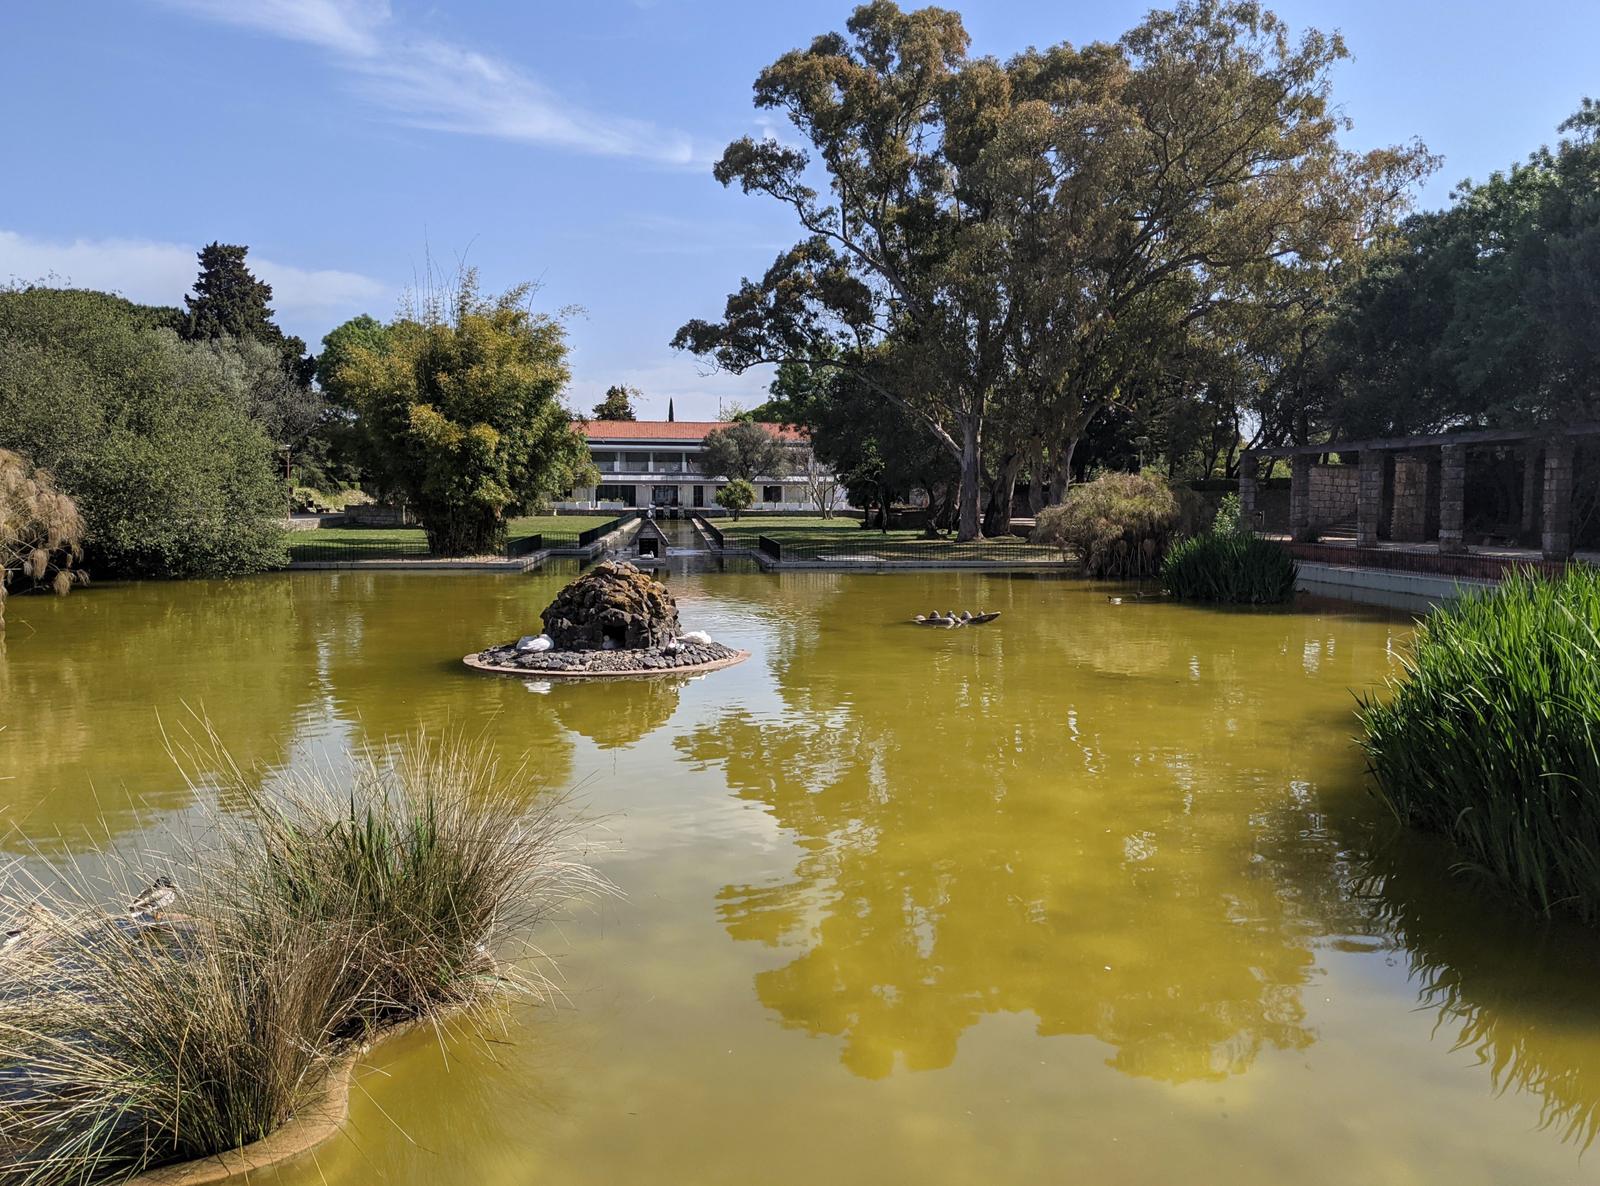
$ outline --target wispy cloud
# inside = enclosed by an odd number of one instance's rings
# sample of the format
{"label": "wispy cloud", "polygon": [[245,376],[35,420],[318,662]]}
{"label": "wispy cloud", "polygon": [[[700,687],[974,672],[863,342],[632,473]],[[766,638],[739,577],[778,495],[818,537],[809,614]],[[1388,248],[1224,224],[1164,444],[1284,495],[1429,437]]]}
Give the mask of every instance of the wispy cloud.
{"label": "wispy cloud", "polygon": [[772,367],[755,368],[741,376],[723,372],[708,373],[695,359],[684,355],[645,365],[604,370],[595,377],[595,367],[580,343],[574,354],[574,379],[568,390],[568,403],[577,411],[586,412],[601,400],[608,386],[618,383],[638,389],[644,397],[635,406],[642,419],[665,419],[670,399],[678,420],[712,420],[718,417],[720,407],[736,403],[748,409],[769,399],[767,388],[772,378]]}
{"label": "wispy cloud", "polygon": [[673,165],[700,163],[689,136],[643,121],[589,111],[564,99],[508,62],[459,44],[411,33],[384,0],[157,0],[167,6],[204,19],[245,28],[320,48],[348,75],[356,92],[410,126],[561,148],[600,155],[633,157]]}
{"label": "wispy cloud", "polygon": [[[48,279],[54,283],[112,291],[141,303],[179,305],[193,284],[198,269],[197,246],[149,240],[112,238],[55,241],[0,229],[0,282],[15,281],[24,283]],[[253,272],[273,287],[273,303],[280,325],[312,342],[338,322],[363,311],[385,315],[394,299],[394,287],[359,273],[329,269],[307,269],[252,255],[247,260]]]}

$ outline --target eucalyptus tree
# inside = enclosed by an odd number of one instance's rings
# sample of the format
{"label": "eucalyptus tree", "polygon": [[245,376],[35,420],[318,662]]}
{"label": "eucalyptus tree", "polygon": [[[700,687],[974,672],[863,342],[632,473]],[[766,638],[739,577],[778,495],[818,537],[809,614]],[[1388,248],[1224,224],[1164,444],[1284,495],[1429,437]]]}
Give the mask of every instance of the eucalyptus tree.
{"label": "eucalyptus tree", "polygon": [[[882,0],[856,9],[846,29],[779,58],[755,82],[756,105],[784,111],[811,151],[770,139],[735,141],[715,167],[717,179],[786,203],[806,235],[758,280],[741,283],[718,322],[690,321],[673,340],[735,372],[765,361],[844,369],[915,418],[960,465],[960,538],[977,536],[986,446],[996,444],[990,501],[1009,506],[1009,488],[1024,467],[1058,499],[1064,491],[1077,441],[1101,410],[1134,402],[1165,379],[1168,356],[1196,322],[1253,296],[1252,285],[1277,263],[1325,261],[1382,207],[1399,201],[1428,158],[1417,145],[1356,156],[1337,143],[1344,122],[1328,107],[1328,69],[1346,53],[1341,39],[1312,30],[1294,40],[1282,21],[1249,0],[1190,0],[1152,15],[1117,42],[1029,50],[1005,62],[967,56],[968,37],[956,13],[932,8],[907,12]],[[827,199],[810,183],[818,172],[826,179]]]}

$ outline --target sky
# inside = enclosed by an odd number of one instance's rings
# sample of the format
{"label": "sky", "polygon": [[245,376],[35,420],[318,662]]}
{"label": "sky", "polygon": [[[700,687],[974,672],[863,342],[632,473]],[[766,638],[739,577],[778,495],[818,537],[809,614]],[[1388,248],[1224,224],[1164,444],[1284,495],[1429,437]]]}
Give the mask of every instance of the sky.
{"label": "sky", "polygon": [[[775,203],[718,186],[710,166],[730,139],[787,132],[751,102],[751,84],[762,66],[848,18],[848,2],[745,0],[456,0],[429,4],[392,0],[16,0],[0,7],[0,91],[7,116],[0,141],[0,281],[47,279],[116,291],[137,301],[177,305],[195,277],[194,252],[212,239],[249,245],[251,267],[273,286],[280,325],[314,344],[334,325],[363,311],[386,320],[429,266],[475,265],[491,291],[533,280],[539,308],[570,311],[571,405],[586,410],[614,382],[639,388],[641,417],[715,418],[723,405],[760,403],[769,374],[719,375],[668,345],[675,329],[690,317],[715,317],[742,276],[758,275],[799,233]],[[1598,0],[1343,0],[1284,0],[1271,6],[1293,26],[1341,30],[1355,56],[1333,74],[1333,98],[1355,125],[1344,141],[1357,150],[1419,138],[1445,162],[1417,196],[1424,209],[1444,205],[1455,182],[1503,168],[1550,140],[1584,94],[1600,97]],[[1028,46],[1113,39],[1143,17],[1149,3],[957,0],[976,53],[1003,57]]]}

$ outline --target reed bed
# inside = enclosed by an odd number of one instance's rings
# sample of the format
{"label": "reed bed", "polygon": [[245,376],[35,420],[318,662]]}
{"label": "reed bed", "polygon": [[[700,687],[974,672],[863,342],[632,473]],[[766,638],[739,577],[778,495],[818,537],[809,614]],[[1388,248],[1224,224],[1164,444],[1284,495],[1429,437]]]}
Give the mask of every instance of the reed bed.
{"label": "reed bed", "polygon": [[1292,599],[1298,568],[1286,550],[1273,542],[1245,534],[1218,531],[1188,538],[1174,545],[1167,554],[1160,572],[1165,589],[1179,600],[1248,605],[1277,604]]}
{"label": "reed bed", "polygon": [[177,856],[157,868],[178,883],[182,896],[156,924],[107,913],[103,894],[84,876],[50,888],[14,883],[0,888],[0,909],[21,916],[37,901],[28,936],[0,956],[0,1182],[7,1186],[60,1186],[121,1180],[150,1168],[214,1154],[263,1138],[288,1120],[316,1091],[329,1064],[378,1031],[506,992],[539,996],[551,991],[529,933],[553,908],[607,888],[597,874],[571,856],[577,823],[526,764],[507,769],[465,739],[422,740],[264,785],[228,762],[213,830],[176,839]]}
{"label": "reed bed", "polygon": [[1467,596],[1431,614],[1420,626],[1402,672],[1381,695],[1364,697],[1360,707],[1365,752],[1379,792],[1401,822],[1448,837],[1459,854],[1458,870],[1481,876],[1540,914],[1571,914],[1591,924],[1600,921],[1600,572],[1576,565],[1557,581],[1518,572],[1492,593]]}

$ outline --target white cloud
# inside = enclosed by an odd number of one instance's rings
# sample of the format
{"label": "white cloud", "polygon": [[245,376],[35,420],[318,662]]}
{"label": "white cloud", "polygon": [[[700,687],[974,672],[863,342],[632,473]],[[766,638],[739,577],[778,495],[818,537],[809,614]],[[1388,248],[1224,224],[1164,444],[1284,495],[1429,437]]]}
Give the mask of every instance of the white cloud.
{"label": "white cloud", "polygon": [[[0,281],[30,282],[48,279],[54,283],[116,292],[135,302],[181,306],[183,295],[190,291],[198,270],[197,246],[149,240],[112,238],[53,241],[0,229]],[[359,273],[330,269],[307,269],[252,255],[247,259],[252,272],[272,286],[278,323],[314,345],[322,333],[349,316],[365,311],[386,315],[394,298],[394,287]]]}
{"label": "white cloud", "polygon": [[689,355],[678,356],[643,366],[608,369],[596,375],[580,345],[573,357],[574,380],[567,391],[571,408],[585,414],[602,399],[607,387],[618,383],[638,389],[644,398],[635,408],[641,419],[660,420],[666,417],[670,398],[678,420],[715,420],[721,403],[738,403],[748,409],[769,399],[767,388],[772,376],[772,367],[758,367],[740,376],[722,372],[704,374],[704,365]]}
{"label": "white cloud", "polygon": [[159,0],[167,5],[208,20],[254,30],[323,49],[350,77],[357,92],[410,126],[557,147],[600,155],[634,157],[675,165],[702,164],[687,136],[643,121],[588,111],[564,99],[505,61],[452,42],[409,34],[384,0]]}

